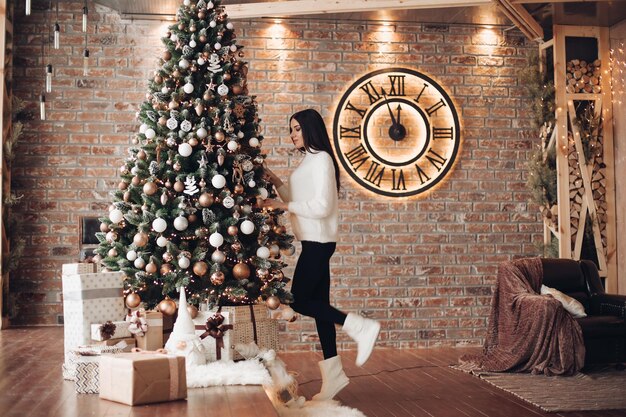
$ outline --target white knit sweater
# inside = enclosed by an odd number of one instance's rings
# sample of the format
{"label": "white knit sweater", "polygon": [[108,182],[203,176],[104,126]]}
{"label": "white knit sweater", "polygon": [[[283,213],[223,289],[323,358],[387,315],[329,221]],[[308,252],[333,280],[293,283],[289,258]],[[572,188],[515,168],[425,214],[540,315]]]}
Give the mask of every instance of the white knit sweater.
{"label": "white knit sweater", "polygon": [[306,152],[305,156],[298,167],[291,174],[287,185],[283,184],[277,190],[282,200],[288,203],[288,210],[293,231],[296,238],[301,241],[311,241],[323,243],[332,242],[337,242],[338,234],[338,201],[334,167],[331,156],[325,152],[321,151],[316,153]]}

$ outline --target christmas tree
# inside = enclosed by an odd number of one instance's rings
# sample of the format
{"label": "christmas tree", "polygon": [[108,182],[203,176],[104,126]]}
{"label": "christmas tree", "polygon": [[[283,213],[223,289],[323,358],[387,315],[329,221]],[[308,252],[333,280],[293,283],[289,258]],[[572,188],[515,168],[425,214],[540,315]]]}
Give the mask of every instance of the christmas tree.
{"label": "christmas tree", "polygon": [[195,305],[206,300],[212,305],[234,305],[255,303],[263,298],[272,309],[291,301],[292,296],[284,287],[289,280],[282,272],[281,252],[293,254],[292,236],[287,234],[279,212],[262,209],[259,200],[275,195],[270,183],[263,179],[260,121],[254,96],[249,96],[246,81],[248,69],[231,23],[219,1],[185,0],[178,10],[176,20],[162,40],[165,49],[138,115],[140,126],[121,171],[121,180],[113,198],[108,217],[102,218],[96,259],[110,271],[124,271],[127,306],[134,307],[144,301],[150,309],[157,305],[165,314],[174,312],[177,287],[186,287],[188,300]]}

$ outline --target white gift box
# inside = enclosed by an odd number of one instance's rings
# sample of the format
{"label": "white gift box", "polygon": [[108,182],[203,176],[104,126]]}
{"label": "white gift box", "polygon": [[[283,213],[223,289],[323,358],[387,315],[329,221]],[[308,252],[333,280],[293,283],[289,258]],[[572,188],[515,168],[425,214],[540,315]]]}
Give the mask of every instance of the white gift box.
{"label": "white gift box", "polygon": [[[212,336],[208,335],[201,340],[207,362],[212,362],[218,360],[233,360],[233,352],[231,340],[232,329],[225,329],[223,339],[223,346],[220,350],[220,354],[218,359],[217,351],[218,341]],[[199,336],[203,335],[206,331],[205,324],[206,326],[207,319],[214,315],[216,312],[200,311],[193,321],[196,328],[195,333]],[[229,312],[221,313],[224,318],[222,325],[226,328],[230,325],[230,321]]]}
{"label": "white gift box", "polygon": [[65,275],[62,277],[63,293],[64,328],[64,347],[66,359],[69,351],[79,346],[89,344],[91,337],[91,323],[102,323],[108,320],[122,320],[125,316],[124,300],[122,294],[123,279],[124,275],[122,272],[105,272],[103,273],[96,273]]}
{"label": "white gift box", "polygon": [[115,326],[115,331],[111,337],[105,338],[101,331],[101,327],[104,323],[95,324],[91,324],[91,340],[96,341],[102,341],[110,339],[121,339],[125,338],[132,337],[132,335],[129,329],[130,322],[122,321],[114,321],[112,322]]}
{"label": "white gift box", "polygon": [[90,394],[99,394],[99,364],[100,356],[83,356],[76,359],[76,368],[75,389],[77,393]]}
{"label": "white gift box", "polygon": [[74,263],[70,264],[62,264],[62,275],[68,275],[83,274],[92,273],[96,272],[96,265],[93,263]]}
{"label": "white gift box", "polygon": [[80,346],[67,352],[66,353],[65,361],[62,367],[63,378],[67,380],[76,380],[77,374],[77,363],[81,361],[89,361],[89,358],[94,358],[98,357],[102,354],[107,353],[113,354],[122,353],[127,346],[126,341],[122,341],[113,346],[101,345],[92,345]]}

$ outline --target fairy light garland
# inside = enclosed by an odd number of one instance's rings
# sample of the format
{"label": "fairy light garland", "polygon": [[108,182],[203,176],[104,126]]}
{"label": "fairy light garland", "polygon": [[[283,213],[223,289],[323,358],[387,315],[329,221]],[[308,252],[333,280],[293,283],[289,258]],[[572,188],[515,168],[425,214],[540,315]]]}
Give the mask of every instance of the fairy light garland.
{"label": "fairy light garland", "polygon": [[619,47],[609,50],[609,70],[612,76],[610,78],[610,86],[613,99],[618,105],[622,105],[624,98],[624,90],[626,86],[625,76],[626,78],[626,58],[624,42],[620,42]]}

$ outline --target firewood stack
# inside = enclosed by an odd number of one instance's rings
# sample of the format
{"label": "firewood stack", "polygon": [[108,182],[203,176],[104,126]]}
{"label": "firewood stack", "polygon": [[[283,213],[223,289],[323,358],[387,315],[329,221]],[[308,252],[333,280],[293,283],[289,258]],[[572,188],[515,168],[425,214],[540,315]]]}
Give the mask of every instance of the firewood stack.
{"label": "firewood stack", "polygon": [[598,59],[590,63],[583,60],[574,59],[566,63],[566,72],[567,82],[566,89],[567,93],[593,93],[597,94],[601,92],[600,80],[601,78],[601,61]]}

